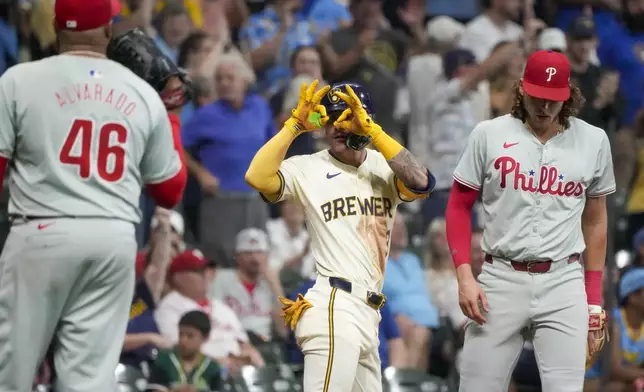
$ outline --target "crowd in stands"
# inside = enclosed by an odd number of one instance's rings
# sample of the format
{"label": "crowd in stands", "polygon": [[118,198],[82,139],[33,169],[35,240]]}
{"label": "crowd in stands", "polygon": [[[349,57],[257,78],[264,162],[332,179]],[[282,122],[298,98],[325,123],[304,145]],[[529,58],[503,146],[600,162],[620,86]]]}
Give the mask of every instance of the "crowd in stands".
{"label": "crowd in stands", "polygon": [[[396,218],[384,285],[388,301],[382,312],[380,353],[383,366],[428,373],[445,380],[457,380],[459,356],[466,319],[458,305],[458,287],[446,239],[444,214],[454,169],[475,123],[510,113],[527,54],[535,50],[554,50],[568,55],[574,81],[587,100],[579,118],[604,129],[611,139],[618,191],[610,204],[611,224],[609,264],[617,267],[605,287],[618,288],[605,295],[613,305],[611,354],[587,372],[586,392],[644,386],[644,103],[644,0],[114,0],[122,9],[113,26],[116,34],[138,26],[153,37],[159,48],[191,76],[195,95],[182,112],[182,138],[190,177],[181,206],[175,212],[157,208],[143,192],[141,198],[142,221],[137,230],[140,252],[136,264],[138,278],[121,363],[139,371],[149,382],[140,390],[188,392],[220,390],[226,378],[276,363],[289,365],[297,376],[304,359],[280,317],[279,295],[293,298],[311,287],[316,274],[302,207],[292,201],[269,207],[246,183],[243,177],[256,151],[279,130],[296,104],[301,84],[319,79],[322,85],[348,80],[363,85],[372,96],[376,120],[387,132],[408,147],[432,171],[438,182],[431,198],[405,205]],[[0,4],[0,73],[19,62],[34,61],[56,53],[52,0],[10,0]],[[539,388],[539,375],[530,342],[526,342],[509,389]],[[325,148],[325,140],[318,131],[299,135],[286,156],[312,153]],[[480,273],[485,257],[480,244],[482,229],[475,213],[472,269]],[[3,239],[9,229],[5,193],[0,225]],[[56,372],[44,363],[38,384],[45,384]]]}

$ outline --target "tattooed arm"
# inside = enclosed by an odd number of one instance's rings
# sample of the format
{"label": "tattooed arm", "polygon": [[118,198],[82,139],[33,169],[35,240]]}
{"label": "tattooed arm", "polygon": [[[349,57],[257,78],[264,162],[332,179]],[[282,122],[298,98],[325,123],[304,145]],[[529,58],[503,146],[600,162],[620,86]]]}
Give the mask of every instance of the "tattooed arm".
{"label": "tattooed arm", "polygon": [[405,148],[401,148],[403,149],[395,156],[391,159],[387,161],[390,167],[396,176],[402,183],[406,187],[410,190],[421,192],[429,190],[430,182],[430,175],[427,169],[419,163],[415,156]]}

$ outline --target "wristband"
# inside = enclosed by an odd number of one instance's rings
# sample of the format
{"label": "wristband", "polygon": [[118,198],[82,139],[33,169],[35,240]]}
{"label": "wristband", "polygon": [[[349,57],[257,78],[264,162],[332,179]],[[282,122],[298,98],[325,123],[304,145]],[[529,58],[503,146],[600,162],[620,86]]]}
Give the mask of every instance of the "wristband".
{"label": "wristband", "polygon": [[286,120],[284,124],[284,128],[288,129],[293,135],[295,137],[299,136],[303,131],[303,127],[300,124],[298,120],[292,117],[287,120]]}
{"label": "wristband", "polygon": [[587,301],[589,306],[591,305],[602,306],[602,283],[603,271],[590,271],[586,270],[584,274],[585,280],[585,289],[587,297]]}

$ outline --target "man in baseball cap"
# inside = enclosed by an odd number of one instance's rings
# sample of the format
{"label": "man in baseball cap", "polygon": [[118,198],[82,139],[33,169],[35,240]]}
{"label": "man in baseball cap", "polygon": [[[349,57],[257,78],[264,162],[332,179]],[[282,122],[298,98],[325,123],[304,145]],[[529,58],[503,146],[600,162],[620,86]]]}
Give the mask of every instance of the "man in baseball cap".
{"label": "man in baseball cap", "polygon": [[551,50],[545,50],[533,52],[528,58],[522,81],[523,91],[530,97],[549,101],[562,102],[568,100],[570,96],[570,88],[569,84],[570,72],[570,67],[569,62],[565,55]]}
{"label": "man in baseball cap", "polygon": [[570,82],[570,63],[564,54],[549,50],[541,50],[532,53],[528,58],[519,90],[521,105],[513,108],[512,115],[527,124],[529,131],[537,137],[547,140],[569,126],[569,116],[576,115],[583,103],[583,98],[578,89],[575,88],[575,94],[571,97],[572,88]]}
{"label": "man in baseball cap", "polygon": [[121,12],[120,0],[55,0],[54,9],[54,27],[57,37],[58,51],[79,54],[86,56],[98,57],[90,53],[95,53],[101,56],[105,55],[108,44],[112,37],[112,19]]}
{"label": "man in baseball cap", "polygon": [[63,30],[77,32],[82,32],[95,29],[109,25],[114,17],[120,13],[121,5],[119,0],[55,0],[55,16],[54,20],[57,31]]}

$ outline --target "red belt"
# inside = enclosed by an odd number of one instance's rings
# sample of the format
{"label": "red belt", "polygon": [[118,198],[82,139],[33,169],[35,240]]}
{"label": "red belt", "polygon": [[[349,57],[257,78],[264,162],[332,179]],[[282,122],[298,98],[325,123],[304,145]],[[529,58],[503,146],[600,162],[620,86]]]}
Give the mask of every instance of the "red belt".
{"label": "red belt", "polygon": [[[519,271],[539,274],[548,272],[550,270],[553,260],[527,260],[521,261],[509,260],[514,270]],[[569,264],[580,261],[580,254],[573,254],[568,257],[567,263]],[[493,256],[487,253],[485,257],[485,262],[492,264],[493,262]]]}

